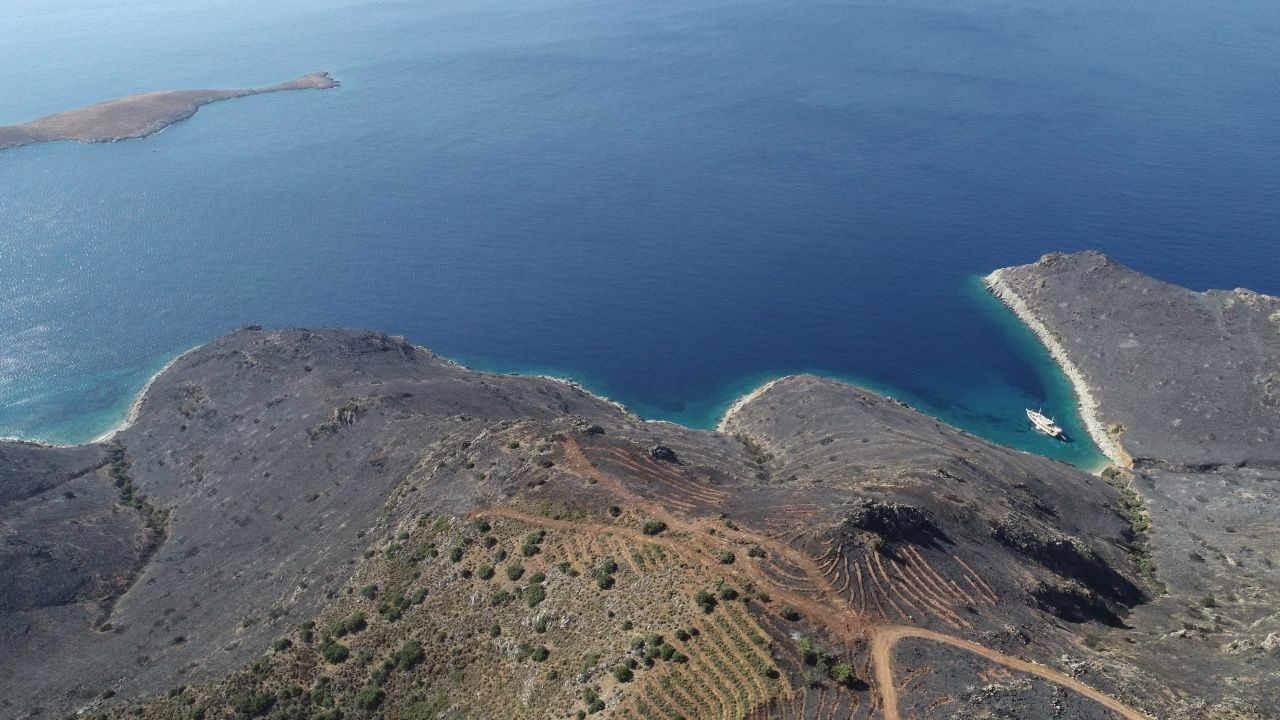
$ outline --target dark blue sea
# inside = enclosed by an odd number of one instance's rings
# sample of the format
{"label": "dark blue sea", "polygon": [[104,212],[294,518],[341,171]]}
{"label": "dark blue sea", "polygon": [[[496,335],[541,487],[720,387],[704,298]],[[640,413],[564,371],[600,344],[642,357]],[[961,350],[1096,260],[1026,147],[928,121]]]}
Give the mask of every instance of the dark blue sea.
{"label": "dark blue sea", "polygon": [[[648,417],[706,427],[741,393],[779,374],[808,370],[871,385],[992,440],[1092,467],[1099,458],[1075,419],[1070,388],[1032,336],[980,288],[978,275],[1055,250],[1099,249],[1144,272],[1198,289],[1242,286],[1280,294],[1280,2],[1251,0],[1219,5],[1195,0],[791,2],[483,0],[294,1],[7,0],[0,11],[0,123],[19,122],[89,103],[149,90],[270,84],[325,69],[344,83],[337,91],[284,93],[219,103],[149,139],[105,145],[53,144],[0,152],[0,434],[78,443],[113,427],[146,379],[174,354],[243,324],[368,326],[401,335],[475,368],[566,375]],[[1062,444],[1031,434],[1022,412],[1030,404],[1063,418],[1076,442]]]}

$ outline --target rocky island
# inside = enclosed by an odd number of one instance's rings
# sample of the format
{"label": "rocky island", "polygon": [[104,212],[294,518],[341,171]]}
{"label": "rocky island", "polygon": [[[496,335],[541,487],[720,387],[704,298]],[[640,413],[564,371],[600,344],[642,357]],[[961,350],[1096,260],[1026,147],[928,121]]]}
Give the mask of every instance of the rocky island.
{"label": "rocky island", "polygon": [[154,92],[134,95],[52,115],[25,123],[0,126],[0,150],[37,143],[65,140],[93,143],[110,142],[147,137],[194,115],[200,107],[213,102],[267,93],[305,89],[328,89],[338,87],[339,83],[326,72],[317,72],[269,87],[233,90],[204,89]]}
{"label": "rocky island", "polygon": [[[1184,452],[1165,424],[1112,390],[1135,378],[1178,380],[1184,399],[1217,395],[1233,377],[1242,400],[1257,389],[1253,371],[1201,370],[1092,358],[1091,350],[1119,333],[1147,343],[1145,324],[1177,326],[1199,318],[1185,292],[1090,256],[1061,256],[1000,273],[999,290],[1056,337],[1095,400],[1099,424],[1134,458],[1098,475],[989,443],[868,390],[806,374],[777,380],[734,405],[715,432],[641,420],[611,402],[554,379],[476,373],[395,337],[364,331],[245,328],[187,353],[149,384],[129,425],[105,442],[75,448],[0,442],[0,717],[217,718],[845,718],[1193,719],[1270,717],[1280,666],[1276,573],[1265,551],[1276,546],[1276,472],[1254,429],[1183,420],[1198,448]],[[1275,335],[1272,298],[1255,297],[1260,316],[1184,336],[1188,352],[1265,371]],[[1232,405],[1268,428],[1271,404]],[[1239,341],[1240,354],[1221,353],[1224,334]],[[1059,315],[1058,292],[1071,293],[1073,308]],[[1111,314],[1103,304],[1125,303],[1133,312]],[[1108,292],[1073,293],[1093,281]]]}

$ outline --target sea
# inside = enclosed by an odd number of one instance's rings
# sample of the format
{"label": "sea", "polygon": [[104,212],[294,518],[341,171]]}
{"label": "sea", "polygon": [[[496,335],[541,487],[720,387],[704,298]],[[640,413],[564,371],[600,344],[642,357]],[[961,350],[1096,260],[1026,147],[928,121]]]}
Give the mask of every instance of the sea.
{"label": "sea", "polygon": [[[398,334],[478,370],[566,376],[648,418],[710,428],[737,396],[780,374],[812,372],[869,386],[994,442],[1093,469],[1103,460],[1080,426],[1070,385],[1037,341],[980,283],[981,274],[1052,252],[1095,248],[1145,273],[1196,289],[1245,287],[1280,294],[1280,2],[1256,0],[1219,4],[1190,0],[601,1],[597,0],[6,0],[0,9],[0,125],[148,90],[264,86],[325,69],[343,83],[337,90],[279,93],[218,103],[148,139],[99,145],[57,143],[0,151],[0,435],[63,443],[85,442],[116,426],[146,380],[176,354],[239,326],[360,326]],[[1071,443],[1037,436],[1024,418],[1026,407],[1042,408],[1065,424]]]}

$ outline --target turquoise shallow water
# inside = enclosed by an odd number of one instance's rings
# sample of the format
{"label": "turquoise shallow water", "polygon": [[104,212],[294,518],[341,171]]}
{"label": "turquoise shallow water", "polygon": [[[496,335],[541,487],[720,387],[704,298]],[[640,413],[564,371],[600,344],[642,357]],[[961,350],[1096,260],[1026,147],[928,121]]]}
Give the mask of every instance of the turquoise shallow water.
{"label": "turquoise shallow water", "polygon": [[[565,375],[650,417],[708,427],[739,393],[780,374],[811,371],[872,385],[989,439],[1088,466],[1098,459],[1073,417],[1069,387],[1032,336],[978,286],[974,276],[1054,250],[1098,248],[1139,269],[1194,288],[1247,286],[1275,293],[1280,275],[1280,145],[1273,112],[1280,104],[1280,8],[1263,2],[1238,2],[1229,14],[1196,3],[882,2],[399,2],[343,0],[319,4],[225,0],[174,4],[97,0],[17,0],[5,6],[0,61],[0,122],[14,122],[120,95],[163,88],[260,85],[327,68],[345,84],[336,91],[279,94],[219,103],[147,140],[100,146],[51,144],[0,153],[0,433],[74,443],[113,426],[148,376],[174,354],[242,324],[367,326],[394,332],[474,367]],[[1031,433],[1021,412],[1040,405],[1063,421],[1076,442],[1064,445]]]}

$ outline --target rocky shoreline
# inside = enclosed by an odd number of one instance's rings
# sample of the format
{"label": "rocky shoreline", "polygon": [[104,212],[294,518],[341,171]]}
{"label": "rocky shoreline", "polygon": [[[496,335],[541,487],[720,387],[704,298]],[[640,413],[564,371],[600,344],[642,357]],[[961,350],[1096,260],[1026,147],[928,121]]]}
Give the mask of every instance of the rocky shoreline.
{"label": "rocky shoreline", "polygon": [[1003,278],[1003,273],[1008,269],[997,269],[983,278],[983,282],[991,293],[1013,311],[1017,316],[1040,340],[1070,382],[1077,400],[1077,408],[1083,423],[1094,444],[1116,465],[1122,467],[1131,467],[1132,459],[1120,444],[1119,440],[1106,430],[1098,415],[1098,402],[1078,366],[1074,363],[1057,337],[1028,306]]}

